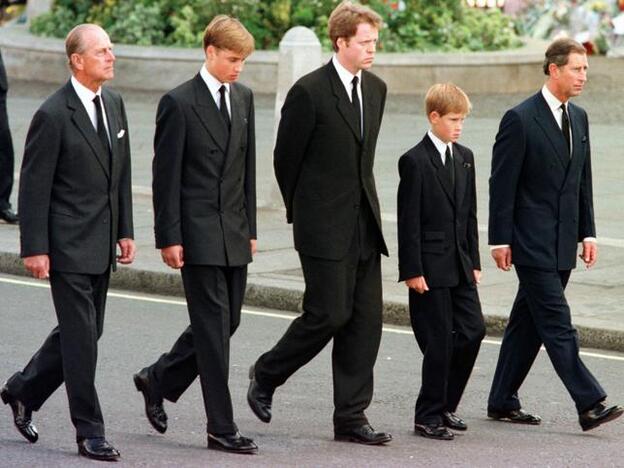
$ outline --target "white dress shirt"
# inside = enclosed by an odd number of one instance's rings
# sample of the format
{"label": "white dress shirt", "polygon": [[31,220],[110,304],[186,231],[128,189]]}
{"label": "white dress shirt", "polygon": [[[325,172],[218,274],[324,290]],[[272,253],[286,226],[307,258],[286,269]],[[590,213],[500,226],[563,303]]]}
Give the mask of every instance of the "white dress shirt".
{"label": "white dress shirt", "polygon": [[[549,107],[560,129],[562,129],[562,120],[563,112],[561,108],[562,102],[557,99],[551,92],[545,84],[541,91],[541,92]],[[570,154],[572,154],[572,126],[570,123]],[[567,112],[568,110],[568,119],[569,117],[568,104],[566,101],[565,106]]]}
{"label": "white dress shirt", "polygon": [[85,109],[95,130],[97,131],[97,117],[95,105],[93,101],[96,95],[100,97],[100,102],[103,116],[104,124],[106,128],[106,132],[110,142],[110,133],[109,131],[105,107],[102,100],[101,93],[101,87],[95,92],[86,87],[82,84],[72,75],[71,79],[71,83],[74,89]]}
{"label": "white dress shirt", "polygon": [[360,105],[360,113],[361,119],[360,119],[362,127],[360,130],[363,132],[363,101],[362,97],[361,84],[362,72],[360,69],[355,76],[341,65],[335,54],[334,54],[332,58],[332,62],[338,74],[340,80],[344,86],[348,97],[351,102],[353,85],[352,82],[353,78],[356,76],[358,77],[358,84],[356,90],[359,99]]}
{"label": "white dress shirt", "polygon": [[220,91],[221,86],[225,86],[226,91],[225,96],[226,105],[228,109],[228,113],[231,118],[230,90],[230,83],[222,83],[209,73],[204,63],[200,70],[200,75],[203,80],[207,86],[215,102],[218,109],[220,109]]}
{"label": "white dress shirt", "polygon": [[453,148],[451,142],[447,143],[444,142],[435,135],[432,130],[429,130],[427,134],[435,146],[438,152],[441,156],[442,164],[445,165],[446,153],[446,149],[448,148],[452,157],[453,153]]}

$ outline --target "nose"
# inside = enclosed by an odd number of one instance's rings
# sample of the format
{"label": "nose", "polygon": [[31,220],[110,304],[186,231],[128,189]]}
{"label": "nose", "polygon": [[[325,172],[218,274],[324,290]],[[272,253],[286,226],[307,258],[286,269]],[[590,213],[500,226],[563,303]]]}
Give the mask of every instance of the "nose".
{"label": "nose", "polygon": [[114,61],[116,60],[116,58],[112,50],[109,50],[108,52],[108,56],[109,60]]}

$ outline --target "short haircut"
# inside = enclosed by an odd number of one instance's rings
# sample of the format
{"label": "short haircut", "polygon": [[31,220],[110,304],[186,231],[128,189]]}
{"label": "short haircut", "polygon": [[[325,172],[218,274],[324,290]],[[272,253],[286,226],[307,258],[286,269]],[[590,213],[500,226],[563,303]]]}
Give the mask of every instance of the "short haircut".
{"label": "short haircut", "polygon": [[569,54],[575,53],[585,55],[586,51],[583,45],[572,39],[568,38],[564,38],[553,41],[546,51],[543,66],[544,75],[550,75],[549,68],[550,64],[554,64],[558,67],[562,67],[568,63]]}
{"label": "short haircut", "polygon": [[84,34],[88,31],[96,29],[102,29],[99,25],[88,23],[84,23],[76,26],[68,33],[65,39],[65,48],[69,66],[72,69],[71,56],[74,54],[82,54],[86,51],[84,39]]}
{"label": "short haircut", "polygon": [[470,100],[464,91],[454,84],[450,83],[439,83],[435,84],[428,89],[425,98],[425,103],[426,115],[428,116],[435,111],[441,116],[451,113],[457,113],[465,115],[469,114],[472,107]]}
{"label": "short haircut", "polygon": [[348,39],[355,35],[359,24],[367,23],[378,30],[381,28],[383,22],[381,16],[368,7],[353,3],[349,0],[345,0],[338,5],[332,12],[328,21],[328,32],[334,51],[338,51],[337,41],[340,37]]}
{"label": "short haircut", "polygon": [[253,37],[241,22],[235,18],[225,15],[216,15],[210,22],[204,31],[203,42],[203,46],[204,50],[211,45],[216,48],[229,50],[247,57],[254,51],[255,46]]}

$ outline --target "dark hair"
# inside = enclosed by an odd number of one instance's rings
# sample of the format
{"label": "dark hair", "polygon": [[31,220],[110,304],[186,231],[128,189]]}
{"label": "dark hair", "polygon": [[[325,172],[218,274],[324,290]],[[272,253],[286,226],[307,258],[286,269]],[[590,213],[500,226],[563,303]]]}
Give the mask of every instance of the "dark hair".
{"label": "dark hair", "polygon": [[569,54],[575,53],[586,55],[586,50],[581,44],[574,40],[569,38],[564,38],[553,41],[546,51],[543,66],[544,74],[548,75],[550,74],[549,69],[550,64],[554,64],[558,67],[562,67],[568,63]]}

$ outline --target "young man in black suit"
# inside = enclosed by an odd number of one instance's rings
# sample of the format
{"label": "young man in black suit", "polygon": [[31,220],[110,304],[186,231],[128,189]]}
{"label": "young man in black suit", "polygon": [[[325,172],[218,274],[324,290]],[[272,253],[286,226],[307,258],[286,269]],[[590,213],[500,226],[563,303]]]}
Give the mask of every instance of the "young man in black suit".
{"label": "young man in black suit", "polygon": [[7,110],[7,102],[8,82],[5,68],[1,53],[0,54],[0,219],[10,224],[16,224],[19,220],[18,215],[12,210],[10,202],[10,197],[13,185],[14,159],[14,152]]}
{"label": "young man in black suit", "polygon": [[72,421],[75,427],[79,453],[86,457],[101,460],[117,460],[120,453],[105,440],[104,424],[95,386],[98,338],[102,335],[106,297],[111,267],[115,268],[115,243],[120,247],[119,263],[130,264],[136,255],[133,237],[130,152],[127,123],[123,101],[118,94],[101,85],[114,77],[114,57],[108,34],[97,25],[83,23],[68,33],[65,44],[72,76],[69,82],[45,101],[33,117],[27,136],[20,179],[19,198],[21,253],[26,268],[38,279],[49,278],[58,324],[25,368],[11,377],[0,392],[3,401],[12,407],[15,424],[22,435],[31,442],[37,442],[38,434],[31,420],[32,411],[37,411],[54,391],[65,381]]}
{"label": "young man in black suit", "polygon": [[256,415],[264,422],[270,422],[273,392],[298,369],[312,359],[333,339],[334,413],[334,439],[370,444],[382,444],[391,441],[390,434],[375,431],[369,424],[364,412],[370,403],[373,392],[373,369],[381,337],[382,305],[380,254],[388,254],[382,235],[379,205],[373,175],[374,153],[386,96],[386,84],[368,71],[373,63],[381,18],[369,8],[343,1],[330,15],[328,29],[335,53],[328,64],[301,78],[290,90],[283,105],[274,154],[275,173],[286,208],[287,221],[293,224],[295,247],[299,253],[306,285],[303,302],[303,314],[295,320],[275,347],[260,357],[250,371],[249,404]]}
{"label": "young man in black suit", "polygon": [[421,142],[406,153],[399,159],[398,220],[399,280],[404,281],[409,289],[409,306],[411,323],[418,345],[423,353],[422,382],[415,410],[415,432],[427,438],[453,440],[454,434],[448,429],[467,430],[467,425],[455,413],[476,359],[485,330],[477,288],[481,274],[478,240],[474,157],[470,149],[457,143],[461,133],[465,117],[470,112],[470,102],[465,93],[454,84],[435,84],[428,91],[425,99],[426,111],[431,127]]}
{"label": "young man in black suit", "polygon": [[160,249],[163,260],[170,267],[181,270],[191,324],[182,334],[169,352],[161,356],[157,362],[134,375],[136,388],[144,395],[147,417],[154,428],[161,433],[167,429],[167,420],[162,398],[175,402],[199,374],[207,417],[208,448],[236,453],[252,453],[257,451],[256,443],[240,434],[234,422],[232,404],[228,385],[230,338],[239,325],[246,283],[247,266],[256,250],[255,136],[253,95],[250,89],[236,82],[243,68],[245,60],[254,49],[253,37],[238,20],[221,14],[210,22],[204,33],[205,62],[196,76],[163,96],[158,107],[154,144],[153,185],[156,247]]}
{"label": "young man in black suit", "polygon": [[577,333],[571,322],[571,314],[564,292],[576,260],[578,243],[582,243],[581,258],[589,269],[598,259],[594,218],[588,118],[583,109],[569,102],[570,98],[580,95],[587,80],[588,61],[583,46],[570,39],[561,39],[552,43],[546,51],[543,69],[548,78],[541,91],[507,112],[502,119],[493,150],[490,186],[489,240],[492,255],[498,268],[508,272],[514,264],[519,281],[519,287],[503,340],[488,402],[488,416],[493,419],[535,425],[541,423],[539,417],[523,411],[517,393],[543,343],[554,367],[575,403],[581,427],[585,432],[622,415],[623,407],[605,405],[606,393],[580,359]]}

